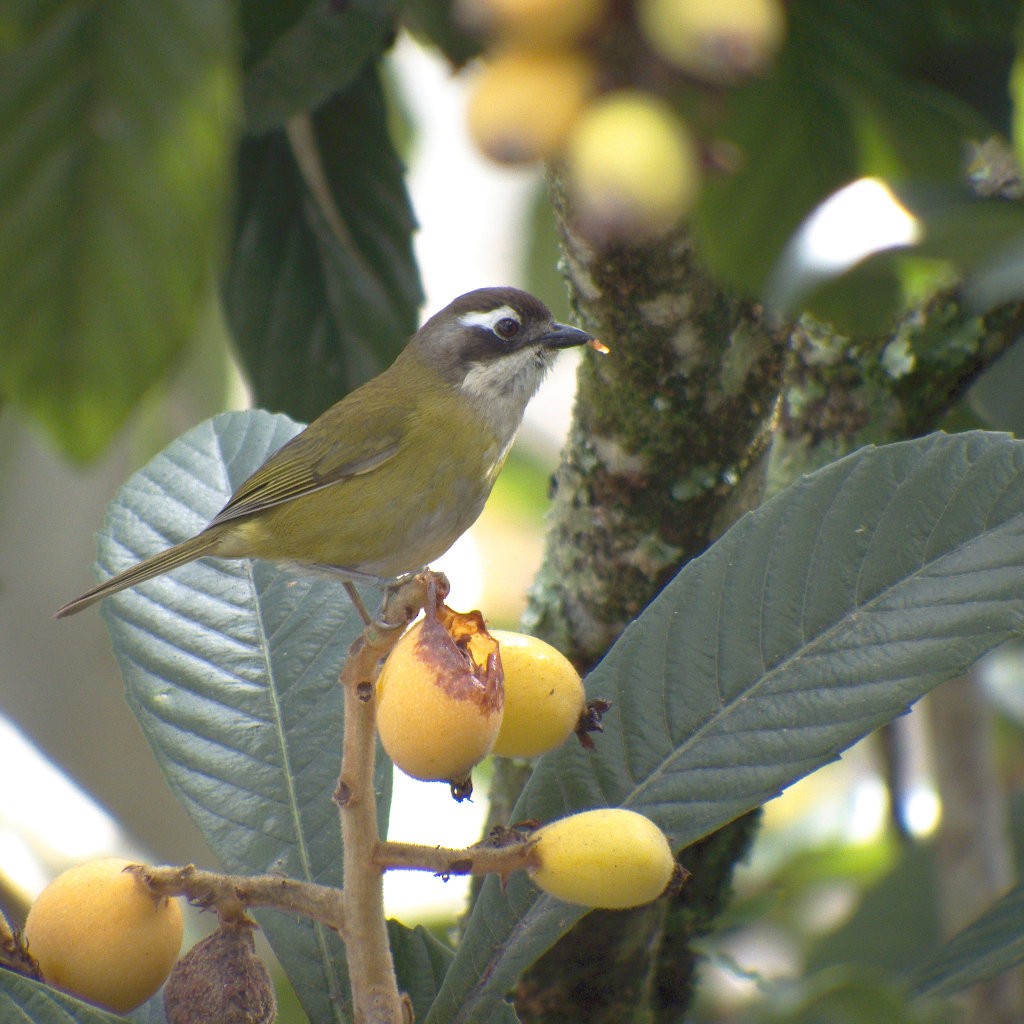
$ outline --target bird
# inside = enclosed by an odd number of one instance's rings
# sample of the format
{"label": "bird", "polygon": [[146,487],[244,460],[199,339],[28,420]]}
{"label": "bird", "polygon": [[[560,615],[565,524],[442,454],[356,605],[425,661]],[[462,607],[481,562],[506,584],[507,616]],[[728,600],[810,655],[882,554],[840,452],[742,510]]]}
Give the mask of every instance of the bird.
{"label": "bird", "polygon": [[72,615],[111,595],[203,557],[265,559],[338,574],[364,619],[369,620],[353,586],[357,580],[388,584],[417,573],[445,552],[479,517],[521,424],[527,406],[560,349],[586,345],[602,353],[608,350],[589,332],[557,322],[546,305],[537,297],[513,287],[486,287],[465,293],[425,321],[389,367],[333,405],[273,454],[241,484],[205,530],[103,581],[56,611],[57,619]]}

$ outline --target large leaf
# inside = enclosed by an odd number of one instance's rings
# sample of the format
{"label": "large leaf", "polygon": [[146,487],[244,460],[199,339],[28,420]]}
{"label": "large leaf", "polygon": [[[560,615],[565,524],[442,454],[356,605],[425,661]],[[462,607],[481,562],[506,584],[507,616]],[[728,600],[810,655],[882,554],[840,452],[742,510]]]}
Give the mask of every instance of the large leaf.
{"label": "large leaf", "polygon": [[1018,166],[1024,165],[1024,56],[1021,52],[1020,44],[1024,39],[1024,31],[1017,31],[1018,40],[1017,53],[1012,67],[1008,85],[1012,105],[1011,128],[1012,140]]}
{"label": "large leaf", "polygon": [[[1024,204],[978,198],[962,186],[934,187],[908,187],[892,189],[892,197],[914,221],[920,238],[910,246],[887,249],[869,256],[851,268],[821,266],[807,260],[804,229],[797,232],[782,255],[766,291],[766,301],[777,308],[794,314],[804,305],[848,329],[879,334],[893,315],[904,303],[897,272],[906,253],[943,261],[967,277],[966,288],[969,300],[980,311],[1010,300],[1019,300],[1024,293],[1020,272],[1024,246]],[[864,295],[872,295],[871,303],[864,303]]]}
{"label": "large leaf", "polygon": [[1005,895],[972,923],[950,939],[944,947],[916,973],[914,985],[915,995],[937,997],[950,995],[1024,962],[1024,886],[1018,886]]}
{"label": "large leaf", "polygon": [[403,927],[394,921],[389,921],[389,937],[396,970],[401,990],[408,995],[413,1005],[414,1019],[421,1020],[434,999],[454,954],[451,949],[420,925],[411,930]]}
{"label": "large leaf", "polygon": [[816,206],[835,190],[864,174],[879,174],[896,181],[922,183],[959,181],[965,137],[984,132],[983,118],[956,97],[911,73],[926,64],[939,26],[949,15],[936,4],[899,5],[847,0],[827,5],[801,2],[788,5],[789,36],[776,66],[768,76],[736,91],[729,100],[729,114],[715,132],[735,143],[742,155],[737,171],[709,180],[694,217],[703,253],[715,271],[746,291],[759,292],[792,234]]}
{"label": "large leaf", "polygon": [[28,978],[0,968],[0,1020],[7,1024],[99,1024],[124,1024],[126,1018],[113,1014]]}
{"label": "large leaf", "polygon": [[[1024,623],[1024,444],[999,434],[972,433],[866,448],[798,482],[741,521],[706,553],[686,566],[623,635],[587,680],[588,693],[615,702],[593,754],[571,744],[541,759],[514,812],[515,818],[547,821],[581,808],[628,806],[657,821],[679,850],[770,798],[906,708],[930,688],[963,671],[983,653],[1019,631]],[[538,892],[523,876],[514,876],[505,891],[489,878],[470,916],[462,943],[428,1020],[434,1024],[490,1020],[520,973],[585,913]]]}
{"label": "large leaf", "polygon": [[62,450],[79,459],[98,455],[144,391],[173,363],[190,336],[206,296],[210,269],[218,250],[236,94],[231,6],[199,0],[114,4],[85,0],[42,0],[5,9],[0,52],[0,315],[0,395],[35,416]]}
{"label": "large leaf", "polygon": [[350,0],[344,3],[313,0],[267,3],[251,0],[241,6],[242,22],[246,40],[246,75],[244,93],[247,128],[258,133],[281,127],[293,115],[316,108],[333,95],[348,88],[369,65],[378,59],[394,35],[394,0]]}
{"label": "large leaf", "polygon": [[441,50],[452,65],[458,68],[480,53],[482,46],[481,36],[467,31],[457,13],[457,0],[402,0],[401,5],[402,20],[407,28]]}
{"label": "large leaf", "polygon": [[[829,973],[845,965],[882,971],[889,978],[898,979],[929,955],[940,944],[942,931],[939,919],[936,893],[938,884],[933,844],[914,842],[901,847],[895,860],[886,871],[871,882],[864,878],[858,879],[860,890],[856,907],[836,928],[815,939],[807,952],[804,964],[806,974]],[[789,876],[782,867],[775,884],[788,884]],[[881,851],[872,845],[877,855]]]}
{"label": "large leaf", "polygon": [[389,364],[415,328],[422,294],[411,242],[415,223],[404,182],[403,169],[388,138],[383,94],[376,69],[369,69],[344,94],[334,98],[313,117],[305,158],[320,162],[342,233],[325,218],[321,203],[311,196],[286,133],[282,131],[242,143],[239,167],[239,196],[234,245],[224,291],[227,316],[258,403],[308,420]]}
{"label": "large leaf", "polygon": [[[339,674],[347,649],[360,627],[344,592],[336,582],[257,562],[205,559],[107,599],[103,608],[131,705],[174,792],[203,831],[227,871],[247,873],[280,872],[297,879],[340,886],[342,879],[338,811],[332,800],[340,763],[343,713]],[[106,576],[200,530],[220,509],[234,488],[299,429],[287,417],[258,413],[226,413],[197,427],[173,443],[126,483],[111,504],[99,541],[99,562]],[[335,933],[305,920],[266,911],[260,919],[312,1021],[344,1020],[343,946]],[[377,781],[379,810],[384,823],[390,795],[390,763],[381,758]]]}
{"label": "large leaf", "polygon": [[[400,990],[409,996],[413,1006],[414,1020],[420,1021],[424,1020],[438,992],[454,956],[453,951],[420,925],[411,930],[392,920],[389,924],[389,936]],[[494,1024],[516,1024],[518,1018],[511,1005],[503,1004],[492,1019]]]}

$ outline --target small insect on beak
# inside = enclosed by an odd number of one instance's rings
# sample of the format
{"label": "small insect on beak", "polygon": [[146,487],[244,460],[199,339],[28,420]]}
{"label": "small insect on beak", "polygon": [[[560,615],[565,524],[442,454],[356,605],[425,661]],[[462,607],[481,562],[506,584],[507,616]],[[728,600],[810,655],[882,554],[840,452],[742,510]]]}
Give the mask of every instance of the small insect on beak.
{"label": "small insect on beak", "polygon": [[602,355],[610,354],[610,349],[606,345],[596,338],[590,338],[586,345]]}

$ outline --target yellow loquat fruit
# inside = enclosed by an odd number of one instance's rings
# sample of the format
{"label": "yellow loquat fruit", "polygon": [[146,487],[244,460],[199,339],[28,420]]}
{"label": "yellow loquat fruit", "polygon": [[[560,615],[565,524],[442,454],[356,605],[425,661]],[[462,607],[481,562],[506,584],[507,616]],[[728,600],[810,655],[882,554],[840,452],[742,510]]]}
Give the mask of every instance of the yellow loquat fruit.
{"label": "yellow loquat fruit", "polygon": [[154,897],[127,859],[108,858],[89,861],[63,872],[42,891],[31,907],[24,928],[30,954],[37,960],[45,981],[93,1003],[124,1014],[142,1004],[160,988],[177,960],[183,936],[183,917],[178,899]]}
{"label": "yellow loquat fruit", "polygon": [[666,836],[649,818],[627,809],[607,808],[578,813],[552,822],[534,833],[536,866],[530,874],[538,887],[564,901],[596,908],[623,909],[650,902],[662,894],[673,877],[676,865]]}
{"label": "yellow loquat fruit", "polygon": [[504,675],[505,703],[500,730],[492,750],[492,754],[510,757],[533,757],[560,746],[575,730],[585,709],[583,683],[572,663],[554,647],[532,636],[501,630],[491,630],[491,635],[498,641]]}

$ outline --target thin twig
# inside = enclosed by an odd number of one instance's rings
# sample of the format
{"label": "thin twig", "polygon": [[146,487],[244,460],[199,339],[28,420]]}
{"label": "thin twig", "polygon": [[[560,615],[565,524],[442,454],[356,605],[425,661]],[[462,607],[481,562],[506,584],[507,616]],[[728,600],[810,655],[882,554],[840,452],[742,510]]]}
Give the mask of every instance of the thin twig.
{"label": "thin twig", "polygon": [[462,849],[423,846],[419,844],[392,842],[379,843],[373,857],[374,863],[384,869],[400,869],[429,871],[439,876],[497,874],[505,878],[514,871],[526,869],[535,865],[536,859],[533,853],[533,843],[525,838],[513,845],[497,848],[484,845],[477,845]]}
{"label": "thin twig", "polygon": [[250,876],[222,874],[198,869],[192,865],[181,867],[146,867],[140,875],[155,894],[166,896],[183,895],[194,905],[206,908],[229,903],[239,903],[248,908],[265,907],[318,920],[339,933],[344,933],[345,923],[341,889],[297,880],[274,874]]}
{"label": "thin twig", "polygon": [[[293,879],[282,875],[232,875],[200,869],[191,864],[183,866],[137,866],[138,873],[155,896],[183,896],[195,907],[221,909],[236,904],[247,909],[262,907],[317,920],[346,937],[360,928],[347,929],[342,889]],[[513,830],[502,830],[512,838],[492,840],[459,849],[400,842],[379,841],[370,860],[378,871],[397,869],[430,871],[440,876],[467,874],[482,875],[494,873],[504,877],[516,870],[528,869],[534,865],[533,843],[527,834]],[[6,935],[13,942],[13,934],[4,930],[4,921],[0,917],[0,948]]]}

